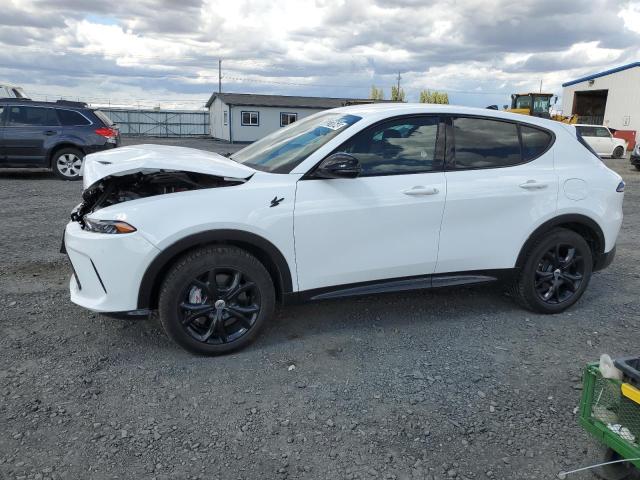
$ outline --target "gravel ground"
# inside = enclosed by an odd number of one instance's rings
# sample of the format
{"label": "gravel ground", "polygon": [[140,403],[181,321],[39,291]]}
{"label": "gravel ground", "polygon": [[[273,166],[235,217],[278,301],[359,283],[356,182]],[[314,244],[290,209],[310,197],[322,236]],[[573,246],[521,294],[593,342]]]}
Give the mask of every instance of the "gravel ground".
{"label": "gravel ground", "polygon": [[[601,450],[579,426],[575,410],[579,400],[581,367],[605,351],[615,355],[638,354],[640,266],[640,175],[624,160],[606,160],[627,182],[625,218],[614,265],[595,276],[583,299],[571,310],[558,316],[542,316],[521,310],[497,287],[453,289],[334,301],[282,308],[250,348],[222,358],[193,357],[168,341],[155,320],[116,320],[91,313],[70,303],[66,289],[71,268],[58,250],[70,209],[80,201],[80,183],[58,181],[48,173],[0,171],[0,200],[3,224],[0,271],[0,479],[105,479],[109,478],[202,479],[324,478],[339,479],[534,479],[555,478],[558,472],[600,461]],[[229,146],[206,140],[177,140],[181,144],[227,151]],[[578,474],[569,478],[588,479],[592,474]]]}

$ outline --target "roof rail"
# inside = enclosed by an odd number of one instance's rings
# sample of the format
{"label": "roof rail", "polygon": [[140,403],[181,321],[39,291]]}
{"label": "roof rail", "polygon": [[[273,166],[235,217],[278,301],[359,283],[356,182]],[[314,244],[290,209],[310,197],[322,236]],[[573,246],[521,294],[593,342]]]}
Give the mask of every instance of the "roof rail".
{"label": "roof rail", "polygon": [[16,103],[27,101],[28,102],[32,101],[31,99],[27,98],[21,98],[11,97],[3,98],[5,97],[0,97],[0,101],[1,100],[4,102],[11,103],[15,102]]}
{"label": "roof rail", "polygon": [[54,103],[61,105],[77,107],[87,107],[87,104],[84,102],[80,102],[65,100],[58,100]]}

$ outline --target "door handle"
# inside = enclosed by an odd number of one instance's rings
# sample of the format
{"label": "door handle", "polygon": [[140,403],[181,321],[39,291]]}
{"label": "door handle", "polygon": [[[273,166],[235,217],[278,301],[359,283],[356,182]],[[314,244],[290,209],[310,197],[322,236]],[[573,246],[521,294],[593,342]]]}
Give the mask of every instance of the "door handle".
{"label": "door handle", "polygon": [[435,187],[415,186],[410,189],[405,190],[402,192],[406,195],[415,196],[422,196],[433,195],[439,193],[439,190]]}
{"label": "door handle", "polygon": [[528,190],[538,190],[545,189],[549,186],[548,185],[547,183],[541,183],[534,180],[528,180],[528,181],[524,183],[519,185],[521,189],[522,188]]}
{"label": "door handle", "polygon": [[43,135],[50,136],[55,135],[57,132],[54,130],[48,130],[43,132],[45,134]]}

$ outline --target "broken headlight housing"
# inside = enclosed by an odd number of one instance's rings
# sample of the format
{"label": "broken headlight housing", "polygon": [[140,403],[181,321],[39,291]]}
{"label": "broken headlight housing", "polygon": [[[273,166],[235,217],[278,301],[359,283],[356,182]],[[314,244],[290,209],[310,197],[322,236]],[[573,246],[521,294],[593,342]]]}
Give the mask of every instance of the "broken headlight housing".
{"label": "broken headlight housing", "polygon": [[132,233],[136,231],[136,228],[125,222],[114,220],[93,220],[85,216],[82,223],[85,230],[96,233],[115,234]]}

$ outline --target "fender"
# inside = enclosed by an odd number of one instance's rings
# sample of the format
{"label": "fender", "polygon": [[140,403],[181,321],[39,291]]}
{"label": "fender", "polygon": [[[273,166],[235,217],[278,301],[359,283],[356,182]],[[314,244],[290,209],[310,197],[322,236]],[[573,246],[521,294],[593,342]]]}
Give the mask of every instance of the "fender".
{"label": "fender", "polygon": [[522,268],[526,259],[526,255],[531,246],[540,236],[556,227],[564,227],[582,234],[581,230],[587,229],[591,235],[587,240],[592,246],[594,257],[594,262],[597,262],[598,258],[604,254],[605,239],[603,231],[596,221],[587,216],[579,214],[564,214],[546,221],[530,234],[519,253],[515,267]]}
{"label": "fender", "polygon": [[219,244],[234,245],[245,249],[257,257],[263,264],[273,278],[277,294],[281,297],[293,291],[291,272],[284,256],[277,247],[267,240],[255,234],[240,230],[222,229],[196,233],[179,240],[160,252],[147,268],[142,279],[138,295],[138,309],[154,309],[157,305],[157,297],[161,279],[172,263],[175,258],[188,250],[202,245],[213,244]]}

